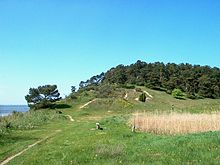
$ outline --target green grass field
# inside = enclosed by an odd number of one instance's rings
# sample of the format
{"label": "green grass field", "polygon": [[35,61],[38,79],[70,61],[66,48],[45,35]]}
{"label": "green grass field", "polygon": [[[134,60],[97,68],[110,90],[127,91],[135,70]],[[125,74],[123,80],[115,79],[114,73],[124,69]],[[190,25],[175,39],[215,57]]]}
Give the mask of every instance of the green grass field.
{"label": "green grass field", "polygon": [[[128,122],[133,112],[168,112],[172,111],[179,112],[202,113],[208,113],[216,111],[220,111],[220,99],[182,100],[178,100],[163,92],[143,88],[154,97],[143,104],[135,100],[140,94],[131,89],[125,89],[128,96],[127,100],[120,98],[112,98],[98,99],[82,109],[79,107],[93,98],[87,97],[72,101],[61,101],[60,104],[69,104],[71,107],[59,110],[63,112],[62,114],[57,114],[49,120],[30,129],[13,129],[7,133],[0,135],[0,162],[28,147],[31,144],[43,139],[44,140],[26,151],[20,155],[11,160],[8,164],[19,165],[35,165],[42,164],[46,165],[81,164],[92,164],[96,165],[111,164],[132,164],[130,165],[148,164],[219,164],[220,160],[220,131],[180,135],[159,135],[143,132],[132,132]],[[95,127],[96,122],[99,122],[104,130],[96,130]],[[72,123],[66,115],[71,115],[74,120]],[[48,112],[53,116],[55,112]]]}

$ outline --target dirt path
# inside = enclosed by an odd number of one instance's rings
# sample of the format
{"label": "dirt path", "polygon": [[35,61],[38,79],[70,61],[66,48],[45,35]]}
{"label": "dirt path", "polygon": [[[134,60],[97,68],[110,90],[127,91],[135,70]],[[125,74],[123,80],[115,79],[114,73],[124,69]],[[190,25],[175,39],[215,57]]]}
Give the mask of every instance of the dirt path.
{"label": "dirt path", "polygon": [[84,108],[93,102],[97,100],[98,99],[94,99],[90,101],[81,106],[80,109],[83,109]]}
{"label": "dirt path", "polygon": [[[152,98],[154,97],[147,92],[148,91],[143,91],[143,93],[145,93],[147,95],[146,100],[154,99]],[[139,101],[139,97],[138,97],[134,99],[137,101]]]}
{"label": "dirt path", "polygon": [[72,123],[74,120],[72,117],[73,116],[68,115],[64,115],[69,118]]}
{"label": "dirt path", "polygon": [[[55,135],[57,133],[62,131],[60,130],[56,130],[55,132],[48,136],[47,136],[44,138],[38,141],[37,141],[34,143],[30,145],[29,145],[24,149],[16,154],[11,156],[4,160],[5,161],[0,162],[0,165],[4,165],[6,164],[13,159],[18,156],[22,154],[33,147],[42,142]],[[95,99],[94,99],[90,101],[80,107],[80,109],[84,108],[93,102],[97,100]],[[74,120],[72,117],[73,116],[68,115],[64,115],[69,118],[72,123]]]}
{"label": "dirt path", "polygon": [[148,98],[149,96],[152,100],[153,96],[151,95],[146,91],[143,92],[148,95]]}
{"label": "dirt path", "polygon": [[18,153],[9,157],[3,161],[1,163],[0,161],[0,165],[5,165],[6,164],[13,159],[18,156],[30,149],[40,143],[55,135],[56,133],[61,132],[61,130],[57,130],[49,136],[47,136],[41,140],[38,141],[28,146],[26,146],[28,147],[24,149]]}
{"label": "dirt path", "polygon": [[[56,130],[55,132],[48,136],[47,136],[44,138],[38,141],[37,141],[34,143],[30,145],[29,145],[24,149],[16,154],[11,156],[4,160],[5,161],[0,162],[0,165],[4,165],[6,164],[13,159],[18,156],[19,156],[28,150],[40,143],[55,135],[57,133],[61,131],[62,130]],[[90,101],[80,107],[80,109],[84,108],[93,102],[97,100],[95,99],[94,99]],[[69,118],[72,123],[74,120],[72,117],[73,116],[68,115],[64,115]]]}
{"label": "dirt path", "polygon": [[124,97],[124,98],[126,101],[128,97],[128,93],[126,93]]}

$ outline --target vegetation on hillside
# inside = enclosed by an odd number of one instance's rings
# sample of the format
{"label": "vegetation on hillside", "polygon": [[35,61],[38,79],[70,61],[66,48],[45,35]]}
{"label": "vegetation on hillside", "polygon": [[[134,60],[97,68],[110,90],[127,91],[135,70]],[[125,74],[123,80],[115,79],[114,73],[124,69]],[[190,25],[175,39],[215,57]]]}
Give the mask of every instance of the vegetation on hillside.
{"label": "vegetation on hillside", "polygon": [[184,99],[184,93],[179,89],[174,89],[171,94],[172,94],[173,97],[179,99]]}
{"label": "vegetation on hillside", "polygon": [[36,111],[30,110],[30,111],[25,113],[19,112],[14,111],[11,115],[3,117],[0,117],[0,136],[4,135],[5,134],[10,133],[11,130],[27,130],[36,128],[47,123],[52,120],[56,120],[64,118],[63,116],[59,115],[56,111],[48,110],[47,111],[43,110]]}
{"label": "vegetation on hillside", "polygon": [[[206,163],[215,164],[219,163],[220,144],[219,139],[220,135],[219,130],[219,99],[209,99],[219,97],[220,73],[219,69],[206,66],[193,66],[189,64],[168,64],[158,63],[148,64],[144,62],[138,61],[136,63],[128,66],[120,65],[96,76],[91,77],[89,80],[80,82],[80,87],[77,91],[75,86],[71,87],[71,94],[64,99],[60,100],[59,93],[56,85],[46,85],[30,89],[26,99],[30,106],[36,109],[41,108],[37,111],[32,110],[27,113],[19,113],[15,112],[11,115],[6,117],[0,118],[0,162],[13,155],[25,150],[26,152],[11,160],[8,164],[133,164],[202,164]],[[130,119],[136,127],[138,125],[136,133],[131,131]],[[204,133],[196,133],[187,128],[196,128]],[[95,129],[96,123],[100,123],[103,129],[99,130]],[[159,114],[178,114],[174,119],[172,115],[165,116],[157,115]],[[217,120],[210,120],[210,115],[218,114],[214,119]],[[137,111],[139,115],[134,118],[131,117]],[[193,133],[193,134],[180,135],[179,133]],[[39,145],[32,146],[40,139]],[[195,100],[185,98],[205,98]],[[182,119],[186,113],[190,116]],[[211,125],[218,129],[209,129]],[[177,128],[177,132],[173,132],[173,128]],[[164,132],[163,125],[168,132]],[[30,146],[34,147],[31,149],[26,149]],[[180,129],[182,124],[184,130]],[[170,126],[170,130],[165,126]],[[140,132],[143,130],[148,132]]]}
{"label": "vegetation on hillside", "polygon": [[[43,119],[45,114],[54,115],[56,120],[49,120],[31,128],[10,128],[11,131],[1,136],[0,141],[0,162],[9,157],[19,152],[40,140],[41,142],[17,157],[11,160],[9,164],[76,164],[156,164],[203,164],[208,162],[210,164],[218,164],[219,160],[220,146],[219,140],[220,134],[218,131],[214,132],[207,132],[182,135],[157,134],[153,131],[150,133],[136,131],[135,133],[131,131],[131,128],[128,122],[132,114],[138,111],[141,113],[147,111],[146,114],[151,112],[152,116],[156,112],[168,112],[172,111],[179,112],[201,113],[206,112],[212,114],[211,112],[220,111],[219,103],[219,99],[203,99],[197,100],[185,99],[187,100],[176,99],[164,92],[153,90],[143,87],[136,87],[137,91],[133,89],[117,88],[121,91],[126,92],[127,96],[126,100],[121,97],[121,93],[116,97],[99,98],[81,110],[80,107],[95,97],[93,90],[87,90],[75,93],[78,98],[73,100],[69,98],[57,102],[58,105],[67,104],[71,105],[68,109],[61,108],[63,114],[55,113],[57,110],[42,110],[34,111],[30,114],[33,118],[29,122],[38,116]],[[135,100],[144,90],[154,97],[146,101],[145,103]],[[97,121],[102,126],[103,130],[96,130],[95,128]],[[70,121],[65,115],[70,115],[75,121]],[[22,123],[23,117],[18,121]]]}
{"label": "vegetation on hillside", "polygon": [[141,93],[139,97],[139,101],[144,102],[146,101],[146,94],[145,93]]}
{"label": "vegetation on hillside", "polygon": [[176,88],[177,88],[186,93],[187,97],[192,99],[205,97],[206,98],[220,98],[220,69],[216,67],[212,68],[208,66],[204,66],[187,64],[178,64],[170,63],[166,64],[158,62],[154,63],[149,63],[138,61],[134,64],[128,65],[129,66],[119,65],[114,68],[112,68],[104,74],[104,73],[99,74],[101,75],[94,76],[86,81],[82,81],[79,86],[82,88],[94,86],[97,86],[101,84],[115,84],[123,86],[123,85],[130,84],[136,85],[145,86],[152,89],[163,90],[170,94]]}

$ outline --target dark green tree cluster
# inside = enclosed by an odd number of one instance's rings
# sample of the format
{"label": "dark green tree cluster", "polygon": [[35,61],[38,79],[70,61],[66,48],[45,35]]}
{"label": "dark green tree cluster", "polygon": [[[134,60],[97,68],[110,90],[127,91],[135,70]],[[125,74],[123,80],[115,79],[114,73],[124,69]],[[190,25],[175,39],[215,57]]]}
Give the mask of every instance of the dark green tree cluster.
{"label": "dark green tree cluster", "polygon": [[202,97],[209,98],[220,98],[220,69],[216,67],[213,68],[208,66],[204,66],[187,64],[182,64],[184,63],[178,65],[174,63],[170,63],[166,64],[158,62],[154,63],[149,63],[138,61],[136,63],[128,66],[120,65],[107,71],[103,78],[102,83],[123,85],[124,84],[129,84],[145,86],[154,89],[164,90],[168,93],[172,94],[171,93],[175,88],[179,89],[185,93],[186,93],[187,97],[192,98]]}
{"label": "dark green tree cluster", "polygon": [[30,88],[29,90],[29,94],[25,96],[25,98],[28,103],[29,107],[36,109],[45,108],[51,108],[53,105],[53,103],[61,99],[60,94],[58,91],[57,86],[55,85],[43,85],[45,86],[40,86],[37,88]]}

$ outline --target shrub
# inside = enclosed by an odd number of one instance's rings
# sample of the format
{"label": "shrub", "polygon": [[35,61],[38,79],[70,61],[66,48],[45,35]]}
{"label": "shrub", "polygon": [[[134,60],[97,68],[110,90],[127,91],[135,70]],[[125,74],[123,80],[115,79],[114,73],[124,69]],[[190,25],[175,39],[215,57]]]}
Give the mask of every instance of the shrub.
{"label": "shrub", "polygon": [[145,102],[146,100],[146,95],[147,94],[143,93],[139,96],[139,101]]}
{"label": "shrub", "polygon": [[76,93],[71,93],[69,96],[70,99],[75,100],[77,99]]}
{"label": "shrub", "polygon": [[15,129],[23,130],[28,129],[32,129],[40,125],[42,125],[50,121],[51,120],[57,120],[64,119],[66,118],[62,115],[57,114],[56,111],[50,110],[44,111],[46,110],[40,110],[34,111],[36,110],[31,110],[25,113],[17,112],[13,112],[11,115],[3,117],[0,117],[0,136],[4,134],[9,132],[10,130]]}
{"label": "shrub", "polygon": [[135,91],[138,92],[142,92],[142,89],[140,88],[135,88]]}
{"label": "shrub", "polygon": [[184,97],[184,93],[179,89],[174,89],[171,94],[174,98],[179,99],[186,99]]}
{"label": "shrub", "polygon": [[135,89],[135,86],[134,85],[126,84],[127,85],[124,84],[120,86],[123,88],[130,89]]}
{"label": "shrub", "polygon": [[167,94],[171,94],[172,92],[172,90],[168,89],[166,91]]}
{"label": "shrub", "polygon": [[8,117],[0,117],[0,136],[4,134],[9,132],[10,128],[12,128],[12,123],[6,118]]}
{"label": "shrub", "polygon": [[190,99],[197,99],[195,95],[193,94],[187,94],[186,97]]}
{"label": "shrub", "polygon": [[97,90],[96,93],[96,97],[101,98],[110,98],[119,97],[123,97],[124,95],[124,90],[120,88],[119,88],[116,86],[115,85],[103,84],[104,85],[100,85]]}

